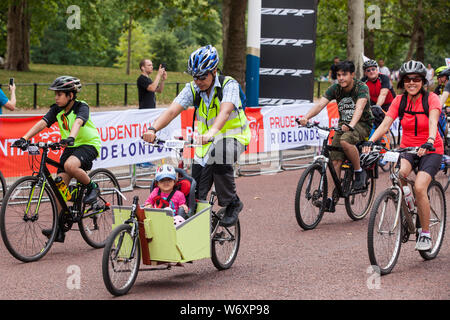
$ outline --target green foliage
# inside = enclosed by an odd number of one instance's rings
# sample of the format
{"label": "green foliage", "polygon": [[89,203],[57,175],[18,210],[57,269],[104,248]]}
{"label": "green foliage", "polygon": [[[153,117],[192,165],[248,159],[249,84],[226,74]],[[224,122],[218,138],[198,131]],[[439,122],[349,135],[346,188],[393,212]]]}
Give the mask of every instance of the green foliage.
{"label": "green foliage", "polygon": [[[139,23],[133,23],[134,27],[132,28],[131,45],[131,52],[130,67],[131,69],[138,68],[140,60],[144,59],[149,59],[153,60],[154,54],[150,50],[149,35],[145,33],[142,27]],[[128,30],[125,30],[121,35],[119,39],[119,43],[116,49],[119,54],[117,61],[114,66],[123,68],[126,67],[128,55]]]}

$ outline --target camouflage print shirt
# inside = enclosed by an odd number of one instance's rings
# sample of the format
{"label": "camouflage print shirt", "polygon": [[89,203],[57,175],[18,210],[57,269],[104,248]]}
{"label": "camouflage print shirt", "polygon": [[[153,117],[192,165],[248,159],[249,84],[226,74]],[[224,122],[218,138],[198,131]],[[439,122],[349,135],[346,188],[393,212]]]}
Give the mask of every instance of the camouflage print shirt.
{"label": "camouflage print shirt", "polygon": [[356,108],[356,103],[358,99],[366,97],[367,101],[362,114],[359,122],[367,124],[371,129],[374,118],[370,109],[370,102],[369,89],[365,83],[359,80],[354,79],[354,84],[352,90],[346,93],[339,84],[334,84],[329,87],[323,96],[330,101],[335,99],[337,103],[338,107],[339,115],[339,125],[346,123],[350,123]]}

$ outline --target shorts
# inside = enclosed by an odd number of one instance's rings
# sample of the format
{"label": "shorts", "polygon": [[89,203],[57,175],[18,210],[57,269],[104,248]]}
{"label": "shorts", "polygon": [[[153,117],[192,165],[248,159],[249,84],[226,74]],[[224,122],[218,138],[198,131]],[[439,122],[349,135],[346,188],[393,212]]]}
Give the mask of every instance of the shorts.
{"label": "shorts", "polygon": [[[60,158],[60,163],[63,167],[67,160],[70,156],[74,156],[80,160],[81,164],[81,169],[87,171],[91,169],[93,165],[93,161],[98,157],[98,153],[95,147],[88,145],[82,145],[78,147],[66,147],[63,153]],[[58,167],[57,174],[65,171]]]}
{"label": "shorts", "polygon": [[[357,123],[353,131],[350,131],[342,133],[338,133],[336,132],[334,136],[332,141],[331,146],[337,147],[341,147],[340,140],[345,141],[355,146],[357,143],[365,141],[369,136],[372,128],[364,123]],[[340,160],[345,161],[346,157],[343,151],[338,151],[332,150],[334,151],[330,151],[330,160]]]}
{"label": "shorts", "polygon": [[400,157],[405,159],[410,162],[413,169],[418,168],[418,171],[422,171],[426,172],[433,178],[439,170],[440,168],[443,155],[435,153],[430,153],[420,157],[415,154],[406,153],[402,153]]}

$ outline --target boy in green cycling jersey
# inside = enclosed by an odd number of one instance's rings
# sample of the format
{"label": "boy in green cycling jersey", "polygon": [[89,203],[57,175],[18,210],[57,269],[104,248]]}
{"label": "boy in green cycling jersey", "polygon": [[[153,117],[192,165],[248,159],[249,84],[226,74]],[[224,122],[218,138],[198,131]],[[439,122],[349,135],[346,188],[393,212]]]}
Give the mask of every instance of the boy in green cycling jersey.
{"label": "boy in green cycling jersey", "polygon": [[58,168],[57,173],[64,181],[68,186],[73,177],[86,186],[87,191],[83,201],[86,203],[91,204],[95,202],[99,194],[99,189],[97,184],[91,180],[86,171],[91,169],[94,161],[99,154],[101,145],[100,137],[97,130],[90,117],[89,108],[85,102],[76,100],[76,95],[81,89],[81,83],[79,79],[69,76],[61,76],[54,80],[49,89],[55,91],[55,102],[45,116],[40,120],[21,138],[13,143],[13,147],[18,147],[24,150],[27,148],[29,139],[47,127],[50,127],[53,123],[58,122],[61,135],[61,144],[66,146],[63,153],[60,158],[60,162],[64,169]]}

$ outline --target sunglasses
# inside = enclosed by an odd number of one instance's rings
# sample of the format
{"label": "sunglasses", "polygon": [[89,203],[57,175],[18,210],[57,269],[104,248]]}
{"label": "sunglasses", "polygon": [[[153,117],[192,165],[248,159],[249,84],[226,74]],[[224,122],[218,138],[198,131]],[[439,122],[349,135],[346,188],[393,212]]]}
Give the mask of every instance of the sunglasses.
{"label": "sunglasses", "polygon": [[193,76],[193,80],[196,81],[200,80],[204,80],[208,77],[208,73],[200,76]]}
{"label": "sunglasses", "polygon": [[65,130],[69,130],[68,121],[68,120],[64,113],[62,113],[60,117],[63,127]]}
{"label": "sunglasses", "polygon": [[377,70],[377,68],[369,68],[364,71],[368,72],[373,72]]}
{"label": "sunglasses", "polygon": [[404,83],[408,83],[412,81],[413,82],[417,83],[422,81],[422,78],[420,77],[405,77],[404,79]]}

